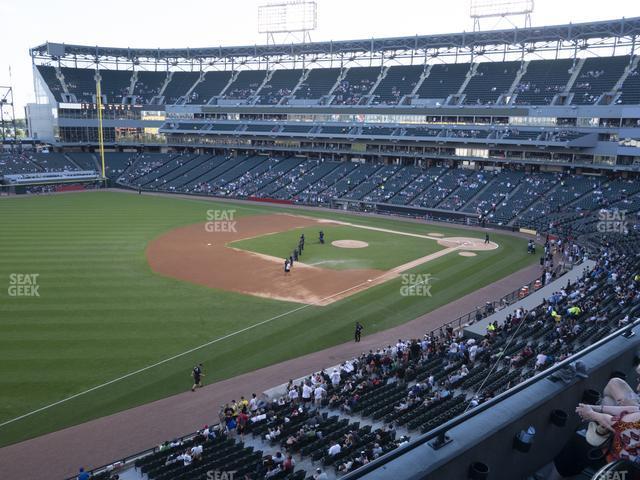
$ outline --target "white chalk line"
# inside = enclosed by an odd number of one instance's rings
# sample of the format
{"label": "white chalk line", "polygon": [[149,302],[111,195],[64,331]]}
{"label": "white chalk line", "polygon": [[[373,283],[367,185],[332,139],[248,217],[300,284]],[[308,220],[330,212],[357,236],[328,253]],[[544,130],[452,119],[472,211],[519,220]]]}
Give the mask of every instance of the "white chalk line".
{"label": "white chalk line", "polygon": [[[435,237],[430,235],[426,235],[395,230],[378,227],[376,227],[336,220],[320,219],[319,223],[331,223],[363,229],[387,233],[427,239],[437,241],[446,241],[448,237]],[[482,243],[484,240],[474,237],[468,237],[468,240],[474,242],[476,241]],[[498,249],[499,245],[495,242],[492,241],[488,243],[495,248],[489,249],[488,250]],[[458,245],[462,247],[468,247],[468,243]]]}

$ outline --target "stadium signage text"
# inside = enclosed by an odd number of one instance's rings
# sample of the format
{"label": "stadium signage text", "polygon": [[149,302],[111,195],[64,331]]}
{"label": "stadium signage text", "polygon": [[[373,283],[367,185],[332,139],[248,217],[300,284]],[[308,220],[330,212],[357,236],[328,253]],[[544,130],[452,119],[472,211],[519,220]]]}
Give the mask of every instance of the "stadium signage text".
{"label": "stadium signage text", "polygon": [[16,273],[9,274],[9,280],[8,295],[12,297],[39,297],[39,289],[38,280],[39,274],[31,273],[32,274]]}

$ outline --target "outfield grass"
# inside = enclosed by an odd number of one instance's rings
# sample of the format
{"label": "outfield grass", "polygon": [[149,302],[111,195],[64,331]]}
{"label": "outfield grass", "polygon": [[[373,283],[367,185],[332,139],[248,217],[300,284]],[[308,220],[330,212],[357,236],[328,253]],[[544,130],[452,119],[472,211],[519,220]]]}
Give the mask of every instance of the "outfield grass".
{"label": "outfield grass", "polygon": [[[322,229],[325,234],[325,244],[320,244],[318,237],[319,227],[298,228],[283,232],[232,242],[230,246],[276,257],[285,258],[292,254],[292,250],[296,247],[301,234],[305,235],[305,247],[300,261],[309,264],[337,270],[346,269],[370,269],[387,270],[443,249],[435,240],[377,231],[349,226],[323,226]],[[336,247],[330,244],[335,240],[360,240],[368,243],[369,247],[351,249]]]}
{"label": "outfield grass", "polygon": [[[105,192],[88,193],[0,200],[0,286],[0,424],[16,417],[240,329],[293,310],[300,305],[209,289],[153,274],[145,260],[146,243],[173,227],[205,221],[207,208],[230,208],[227,203],[217,205],[209,201]],[[432,273],[436,278],[429,297],[400,297],[400,280],[390,281],[325,307],[309,307],[242,333],[242,337],[230,337],[215,344],[0,428],[0,446],[49,432],[186,390],[190,385],[190,371],[194,363],[201,360],[207,368],[207,382],[223,379],[350,340],[354,321],[365,323],[367,334],[393,327],[490,283],[535,261],[525,250],[523,240],[504,235],[492,235],[501,248],[469,258],[448,255],[415,269],[414,273]],[[482,239],[483,233],[396,220],[362,217],[356,223],[417,233],[439,232],[447,236],[476,236]],[[8,289],[12,273],[38,274],[38,297],[10,297]],[[283,210],[266,207],[235,204],[237,217]],[[354,221],[354,216],[309,209],[304,215]]]}

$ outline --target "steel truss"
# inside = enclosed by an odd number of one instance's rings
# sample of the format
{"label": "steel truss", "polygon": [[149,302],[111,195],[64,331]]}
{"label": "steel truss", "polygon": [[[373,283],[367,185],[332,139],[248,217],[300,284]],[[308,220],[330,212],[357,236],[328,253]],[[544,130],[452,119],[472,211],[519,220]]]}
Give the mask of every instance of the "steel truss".
{"label": "steel truss", "polygon": [[448,63],[473,61],[480,56],[492,61],[511,60],[525,60],[539,58],[577,58],[585,52],[592,55],[635,54],[637,42],[640,38],[640,17],[627,19],[530,28],[403,37],[290,44],[228,47],[167,49],[134,49],[45,43],[29,50],[33,63],[55,65],[63,67],[150,71],[195,71],[261,69],[364,66],[381,66],[399,64],[422,64],[438,62]]}

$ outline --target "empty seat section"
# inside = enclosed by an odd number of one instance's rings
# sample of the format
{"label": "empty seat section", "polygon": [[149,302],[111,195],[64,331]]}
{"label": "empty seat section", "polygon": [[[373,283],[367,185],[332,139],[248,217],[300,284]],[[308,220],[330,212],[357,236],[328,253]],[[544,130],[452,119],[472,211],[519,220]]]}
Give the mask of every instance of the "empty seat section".
{"label": "empty seat section", "polygon": [[319,68],[310,71],[306,80],[303,82],[295,93],[295,99],[319,99],[324,96],[329,94],[329,92],[336,82],[340,72],[339,68]]}
{"label": "empty seat section", "polygon": [[390,67],[387,71],[386,75],[381,81],[373,92],[375,96],[371,104],[380,104],[397,105],[404,95],[411,94],[418,82],[420,77],[424,70],[424,65],[401,65]]}
{"label": "empty seat section", "polygon": [[195,104],[199,104],[203,105],[208,103],[211,98],[219,95],[228,83],[231,78],[233,72],[229,71],[210,71],[205,73],[204,79],[196,85],[196,86],[189,96],[188,103]]}
{"label": "empty seat section", "polygon": [[199,78],[200,74],[199,72],[173,72],[172,78],[163,92],[164,100],[165,104],[170,105],[175,104],[179,98],[186,95],[189,90]]}
{"label": "empty seat section", "polygon": [[357,67],[349,69],[344,79],[341,81],[333,92],[333,97],[332,104],[339,105],[355,105],[359,103],[362,98],[368,94],[371,90],[381,72],[380,67]]}
{"label": "empty seat section", "polygon": [[266,70],[245,70],[240,72],[233,83],[229,87],[224,94],[224,98],[229,99],[248,99],[254,95],[264,80],[266,74]]}
{"label": "empty seat section", "polygon": [[50,66],[38,65],[37,68],[47,86],[57,101],[62,101],[62,97],[61,95],[64,91],[62,86],[56,75],[56,71],[55,67]]}
{"label": "empty seat section", "polygon": [[137,81],[134,87],[133,93],[136,98],[136,103],[141,104],[148,104],[152,98],[158,95],[167,78],[167,72],[159,72],[139,71],[137,75]]}
{"label": "empty seat section", "polygon": [[60,70],[64,77],[65,83],[69,92],[75,95],[77,100],[80,102],[86,102],[90,103],[94,102],[96,91],[95,70],[91,69],[78,69],[63,67]]}
{"label": "empty seat section", "polygon": [[106,96],[106,102],[109,104],[123,104],[123,97],[129,95],[129,90],[133,73],[132,71],[116,70],[100,70],[101,82],[101,93]]}
{"label": "empty seat section", "polygon": [[480,63],[477,67],[475,75],[471,78],[464,91],[465,97],[464,103],[470,105],[475,104],[488,105],[495,104],[500,96],[508,92],[516,77],[517,73],[521,66],[520,62],[515,61],[513,62],[486,62]]}
{"label": "empty seat section", "polygon": [[640,65],[628,74],[621,88],[621,94],[616,103],[627,104],[640,104]]}
{"label": "empty seat section", "polygon": [[273,74],[270,79],[262,88],[259,93],[259,98],[257,103],[263,105],[275,105],[279,103],[282,98],[290,95],[302,76],[303,70],[299,69],[293,70],[276,70]]}
{"label": "empty seat section", "polygon": [[536,60],[529,62],[526,73],[521,78],[514,92],[517,96],[515,100],[515,104],[545,105],[549,105],[556,94],[561,93],[566,87],[571,75],[570,70],[573,64],[573,60],[569,59],[560,59],[558,60]]}
{"label": "empty seat section", "polygon": [[621,77],[626,67],[630,63],[630,59],[627,55],[623,57],[604,57],[600,58],[594,57],[586,59],[578,76],[571,90],[574,94],[572,104],[582,105],[593,104],[597,101],[602,94],[610,92]]}
{"label": "empty seat section", "polygon": [[431,99],[439,99],[443,101],[450,95],[457,93],[462,85],[470,68],[470,64],[434,64],[431,69],[429,76],[424,80],[417,92],[418,98]]}

